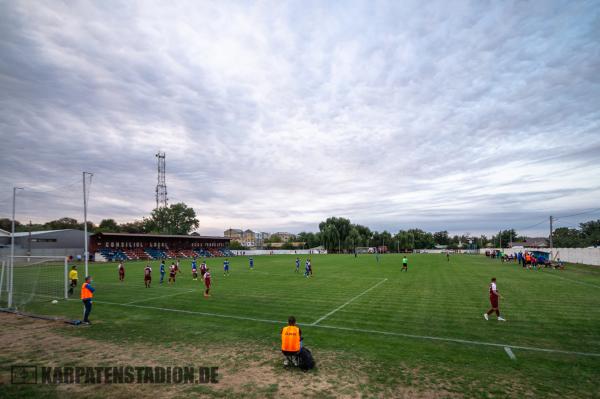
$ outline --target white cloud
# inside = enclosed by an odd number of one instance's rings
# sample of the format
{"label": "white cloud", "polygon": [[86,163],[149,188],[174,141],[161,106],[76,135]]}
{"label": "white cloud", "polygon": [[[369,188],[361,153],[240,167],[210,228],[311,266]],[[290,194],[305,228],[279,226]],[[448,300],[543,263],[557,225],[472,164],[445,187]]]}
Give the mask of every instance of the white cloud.
{"label": "white cloud", "polygon": [[[600,146],[600,92],[597,5],[583,2],[577,6],[551,2],[480,5],[476,3],[341,3],[200,3],[196,2],[44,3],[11,2],[0,5],[0,131],[2,146],[0,189],[8,195],[13,184],[34,186],[67,184],[84,169],[96,172],[91,218],[114,217],[122,221],[140,218],[152,209],[155,179],[154,153],[160,149],[167,151],[168,190],[172,201],[183,201],[198,209],[202,231],[215,234],[227,227],[242,226],[267,230],[314,228],[320,220],[330,215],[346,216],[377,229],[420,225],[433,229],[492,231],[538,218],[541,214],[594,207],[599,197],[600,160],[593,148]],[[23,217],[43,220],[78,213],[75,189],[68,200],[53,198],[43,208],[31,203],[22,212]],[[9,214],[8,203],[1,203],[0,216]]]}

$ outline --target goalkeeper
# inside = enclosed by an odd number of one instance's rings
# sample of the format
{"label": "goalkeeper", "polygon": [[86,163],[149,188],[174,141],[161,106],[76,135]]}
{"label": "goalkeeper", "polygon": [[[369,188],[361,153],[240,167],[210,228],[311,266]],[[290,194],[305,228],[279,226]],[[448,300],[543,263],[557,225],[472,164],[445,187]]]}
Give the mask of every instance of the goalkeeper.
{"label": "goalkeeper", "polygon": [[78,286],[77,285],[78,279],[78,275],[77,266],[73,264],[72,269],[69,273],[70,287],[68,292],[70,296],[71,295],[73,294],[74,287]]}

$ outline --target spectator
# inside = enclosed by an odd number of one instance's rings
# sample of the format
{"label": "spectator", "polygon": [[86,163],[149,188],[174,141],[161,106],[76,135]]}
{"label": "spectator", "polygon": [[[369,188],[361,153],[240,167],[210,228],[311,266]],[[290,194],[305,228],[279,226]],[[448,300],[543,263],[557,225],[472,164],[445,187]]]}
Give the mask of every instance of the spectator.
{"label": "spectator", "polygon": [[302,346],[302,334],[300,328],[296,326],[296,321],[294,316],[290,316],[288,319],[288,325],[282,329],[281,336],[282,344],[281,349],[283,354],[286,358],[283,365],[289,365],[290,359],[294,366],[298,366],[298,355]]}

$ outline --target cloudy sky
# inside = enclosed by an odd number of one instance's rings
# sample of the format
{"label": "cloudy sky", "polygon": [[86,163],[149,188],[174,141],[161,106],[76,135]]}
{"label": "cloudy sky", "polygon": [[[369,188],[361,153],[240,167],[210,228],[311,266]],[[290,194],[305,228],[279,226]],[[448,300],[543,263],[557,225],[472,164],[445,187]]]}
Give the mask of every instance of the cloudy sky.
{"label": "cloudy sky", "polygon": [[[10,216],[12,186],[26,187],[19,195],[17,219],[39,221],[66,216],[82,219],[81,171],[93,171],[89,216],[94,223],[110,216],[122,222],[145,217],[155,205],[156,151],[166,151],[169,202],[185,202],[198,212],[202,234],[218,234],[230,226],[268,231],[316,230],[318,222],[329,216],[343,216],[378,230],[417,227],[461,233],[487,233],[510,227],[545,233],[546,224],[529,227],[553,215],[568,215],[598,208],[600,201],[600,4],[596,1],[486,2],[482,1],[292,2],[14,1],[0,0],[0,217]],[[564,218],[563,225],[574,225],[581,220]],[[600,217],[591,210],[582,220]]]}

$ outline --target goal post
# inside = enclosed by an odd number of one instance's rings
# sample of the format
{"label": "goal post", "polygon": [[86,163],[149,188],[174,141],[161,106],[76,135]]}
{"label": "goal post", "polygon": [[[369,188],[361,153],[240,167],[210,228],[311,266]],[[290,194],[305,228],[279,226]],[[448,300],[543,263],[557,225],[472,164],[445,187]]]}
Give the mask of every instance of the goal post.
{"label": "goal post", "polygon": [[36,256],[14,256],[3,260],[0,275],[0,307],[17,310],[36,309],[36,304],[64,299],[68,299],[68,259],[64,257]]}
{"label": "goal post", "polygon": [[356,246],[355,251],[357,254],[372,254],[376,252],[376,251],[375,247],[357,247]]}

